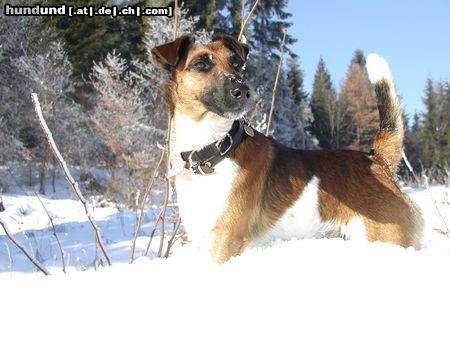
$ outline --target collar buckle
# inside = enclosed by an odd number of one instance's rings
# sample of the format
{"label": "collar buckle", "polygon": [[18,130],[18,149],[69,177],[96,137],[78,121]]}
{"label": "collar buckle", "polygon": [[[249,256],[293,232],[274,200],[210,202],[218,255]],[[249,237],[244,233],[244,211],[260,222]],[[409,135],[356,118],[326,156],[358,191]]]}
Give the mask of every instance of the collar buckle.
{"label": "collar buckle", "polygon": [[190,171],[195,174],[198,174],[203,176],[211,174],[214,172],[214,168],[212,166],[211,162],[208,161],[203,164],[201,162],[192,160],[192,157],[195,152],[191,152],[188,158],[189,167],[189,171]]}
{"label": "collar buckle", "polygon": [[[220,156],[223,156],[232,148],[233,144],[233,139],[229,132],[226,134],[226,138],[223,139],[216,142],[216,146],[220,154]],[[227,139],[228,139],[230,143],[227,149],[223,151],[221,151],[221,147],[223,144]]]}

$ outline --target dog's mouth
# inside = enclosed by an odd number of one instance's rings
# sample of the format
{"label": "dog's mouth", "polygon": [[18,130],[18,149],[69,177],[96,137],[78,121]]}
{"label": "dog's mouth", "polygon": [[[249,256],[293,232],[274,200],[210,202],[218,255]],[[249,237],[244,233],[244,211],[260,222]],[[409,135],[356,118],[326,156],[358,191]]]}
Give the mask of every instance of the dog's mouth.
{"label": "dog's mouth", "polygon": [[254,94],[249,87],[242,83],[231,85],[226,85],[221,88],[216,86],[205,92],[199,98],[200,102],[204,105],[207,110],[225,118],[234,120],[242,117],[250,111],[255,106]]}
{"label": "dog's mouth", "polygon": [[223,117],[229,119],[235,120],[243,117],[251,110],[251,106],[247,107],[242,107],[234,109],[233,109],[229,107],[225,107],[218,105],[210,105],[206,104],[203,102],[204,105],[207,110],[213,113]]}

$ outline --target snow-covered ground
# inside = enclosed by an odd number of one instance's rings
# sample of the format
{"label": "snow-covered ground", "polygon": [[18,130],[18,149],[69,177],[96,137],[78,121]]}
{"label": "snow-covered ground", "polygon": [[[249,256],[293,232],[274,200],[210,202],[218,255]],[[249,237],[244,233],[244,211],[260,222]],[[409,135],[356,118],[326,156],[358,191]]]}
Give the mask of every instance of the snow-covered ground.
{"label": "snow-covered ground", "polygon": [[[6,210],[0,217],[7,222],[16,238],[38,257],[53,274],[49,277],[34,271],[32,265],[8,240],[0,229],[0,337],[130,337],[135,335],[162,337],[397,337],[450,337],[450,241],[439,212],[450,225],[450,187],[434,186],[429,189],[404,189],[422,209],[426,223],[423,249],[418,251],[384,243],[372,243],[334,239],[279,241],[266,248],[252,248],[219,268],[188,245],[177,245],[170,259],[157,259],[152,251],[148,257],[142,257],[157,209],[147,211],[136,251],[137,260],[131,265],[127,264],[135,217],[132,211],[119,211],[113,206],[95,207],[93,211],[114,266],[93,270],[94,252],[92,231],[79,202],[69,198],[70,193],[60,181],[60,193],[50,198],[40,197],[55,220],[59,238],[66,254],[67,274],[62,273],[59,253],[45,212],[35,196],[16,193],[3,195]],[[155,251],[160,238],[154,238],[152,247]]]}

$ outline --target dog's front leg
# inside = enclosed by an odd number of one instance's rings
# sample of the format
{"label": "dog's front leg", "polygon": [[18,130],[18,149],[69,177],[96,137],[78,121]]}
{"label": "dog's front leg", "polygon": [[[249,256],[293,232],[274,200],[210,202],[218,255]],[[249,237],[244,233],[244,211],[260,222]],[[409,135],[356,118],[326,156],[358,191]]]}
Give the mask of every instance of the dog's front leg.
{"label": "dog's front leg", "polygon": [[236,231],[231,224],[222,225],[220,219],[212,231],[212,237],[209,251],[214,261],[218,263],[218,264],[222,264],[227,261],[232,257],[241,254],[245,248],[248,244],[249,240],[247,236],[243,235],[240,231]]}

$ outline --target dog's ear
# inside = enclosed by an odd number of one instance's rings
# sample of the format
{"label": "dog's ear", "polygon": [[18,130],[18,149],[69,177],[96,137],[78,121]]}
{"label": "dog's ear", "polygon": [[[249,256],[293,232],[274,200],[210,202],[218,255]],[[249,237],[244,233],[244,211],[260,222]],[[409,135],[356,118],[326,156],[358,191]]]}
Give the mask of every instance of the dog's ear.
{"label": "dog's ear", "polygon": [[233,51],[241,58],[243,62],[246,62],[248,56],[249,50],[248,44],[244,44],[240,42],[235,38],[231,36],[223,34],[217,34],[212,37],[212,41],[220,41],[228,48]]}
{"label": "dog's ear", "polygon": [[155,63],[165,69],[170,71],[174,69],[187,53],[190,45],[194,43],[194,39],[189,36],[182,36],[171,42],[151,49],[152,57]]}

